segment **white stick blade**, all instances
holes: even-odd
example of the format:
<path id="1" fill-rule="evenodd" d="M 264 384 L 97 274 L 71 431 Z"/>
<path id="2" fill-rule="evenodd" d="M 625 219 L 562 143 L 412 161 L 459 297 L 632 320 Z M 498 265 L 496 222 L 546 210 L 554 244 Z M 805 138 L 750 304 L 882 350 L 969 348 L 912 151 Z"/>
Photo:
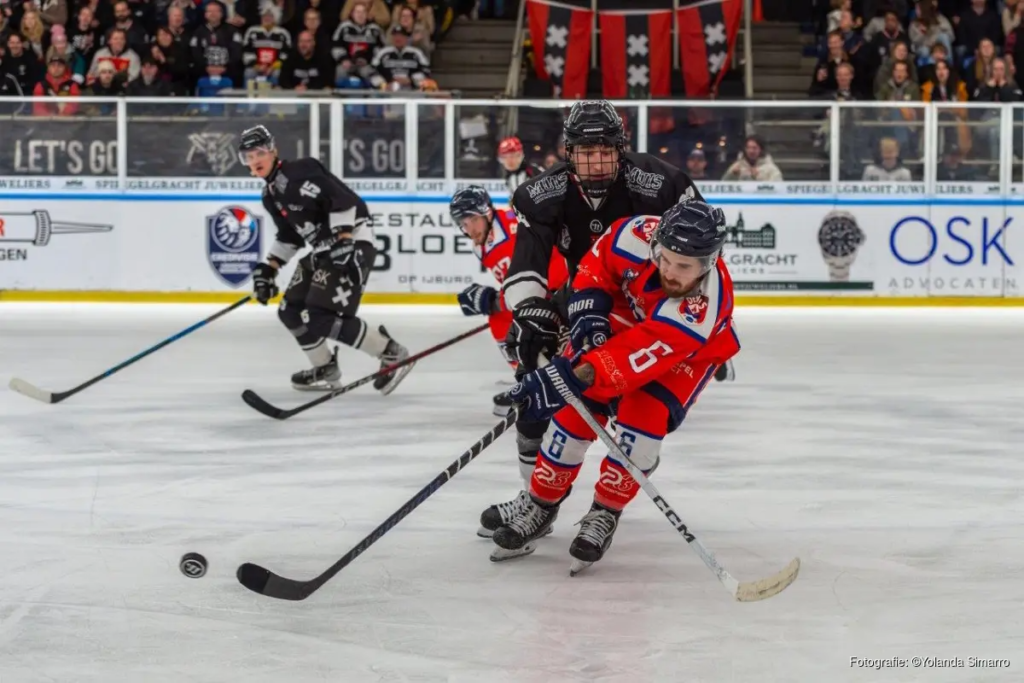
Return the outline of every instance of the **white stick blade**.
<path id="1" fill-rule="evenodd" d="M 12 378 L 9 384 L 9 388 L 14 391 L 41 402 L 48 403 L 52 403 L 52 393 L 44 391 L 25 381 L 18 378 Z"/>
<path id="2" fill-rule="evenodd" d="M 751 602 L 763 600 L 778 594 L 784 590 L 796 580 L 800 567 L 799 558 L 795 558 L 780 572 L 770 577 L 757 581 L 739 584 L 736 594 L 736 600 L 743 602 Z"/>

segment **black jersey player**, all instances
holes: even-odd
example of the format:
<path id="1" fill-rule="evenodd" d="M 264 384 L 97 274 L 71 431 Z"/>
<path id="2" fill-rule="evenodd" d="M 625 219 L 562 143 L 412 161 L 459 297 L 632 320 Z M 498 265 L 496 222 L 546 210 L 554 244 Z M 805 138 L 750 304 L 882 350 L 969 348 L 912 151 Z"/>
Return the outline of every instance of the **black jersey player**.
<path id="1" fill-rule="evenodd" d="M 685 198 L 703 199 L 691 179 L 682 171 L 650 154 L 627 152 L 623 122 L 609 101 L 576 101 L 563 125 L 566 159 L 516 187 L 511 203 L 519 220 L 518 237 L 503 288 L 506 303 L 513 311 L 513 320 L 506 342 L 506 349 L 519 363 L 520 373 L 536 369 L 540 355 L 557 355 L 567 314 L 556 301 L 562 297 L 548 297 L 547 269 L 553 247 L 566 257 L 571 280 L 582 257 L 616 220 L 637 215 L 660 215 Z M 517 421 L 517 443 L 521 474 L 527 489 L 547 422 Z M 486 536 L 511 518 L 530 499 L 524 490 L 514 500 L 489 507 L 481 516 L 480 536 Z"/>
<path id="2" fill-rule="evenodd" d="M 257 265 L 253 272 L 255 298 L 264 305 L 278 292 L 276 281 L 278 270 L 308 244 L 313 249 L 301 259 L 281 301 L 278 313 L 281 321 L 294 336 L 313 366 L 291 376 L 294 388 L 304 390 L 329 390 L 340 386 L 341 373 L 337 363 L 337 353 L 328 347 L 327 340 L 339 342 L 378 358 L 382 368 L 409 357 L 407 349 L 390 337 L 384 326 L 374 327 L 356 315 L 376 253 L 369 211 L 362 199 L 314 158 L 283 160 L 278 156 L 273 137 L 263 125 L 243 131 L 238 156 L 254 175 L 266 180 L 261 201 L 277 227 L 277 234 L 266 261 Z M 412 368 L 412 363 L 376 379 L 373 386 L 384 394 L 390 394 Z"/>

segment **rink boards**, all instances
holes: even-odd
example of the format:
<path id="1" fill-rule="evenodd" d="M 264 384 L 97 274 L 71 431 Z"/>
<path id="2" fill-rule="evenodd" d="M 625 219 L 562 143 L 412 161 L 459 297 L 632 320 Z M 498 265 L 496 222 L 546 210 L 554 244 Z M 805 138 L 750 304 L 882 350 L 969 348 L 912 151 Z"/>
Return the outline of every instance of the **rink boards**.
<path id="1" fill-rule="evenodd" d="M 842 197 L 708 195 L 726 211 L 728 227 L 726 257 L 742 303 L 772 305 L 955 305 L 1016 305 L 1021 301 L 1023 239 L 1015 235 L 1021 205 L 1013 199 L 980 196 L 928 198 L 862 194 Z M 249 289 L 251 268 L 265 255 L 274 239 L 274 227 L 256 195 L 117 194 L 0 194 L 0 300 L 209 302 L 233 300 Z M 366 301 L 374 303 L 444 303 L 472 282 L 492 283 L 472 253 L 471 245 L 449 218 L 447 196 L 365 194 L 373 214 L 379 252 Z"/>

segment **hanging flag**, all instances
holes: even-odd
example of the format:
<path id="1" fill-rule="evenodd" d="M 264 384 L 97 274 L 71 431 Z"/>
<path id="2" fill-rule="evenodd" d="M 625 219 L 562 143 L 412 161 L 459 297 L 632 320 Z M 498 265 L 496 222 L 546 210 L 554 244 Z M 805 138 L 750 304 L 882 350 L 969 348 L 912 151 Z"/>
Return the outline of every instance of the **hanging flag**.
<path id="1" fill-rule="evenodd" d="M 728 69 L 740 26 L 742 14 L 742 0 L 725 0 L 721 2 L 695 3 L 678 10 L 678 39 L 680 54 L 680 64 L 685 84 L 686 96 L 690 98 L 703 98 L 708 96 L 717 86 Z"/>
<path id="2" fill-rule="evenodd" d="M 579 99 L 586 96 L 590 62 L 593 12 L 588 9 L 582 9 L 559 3 L 542 0 L 528 0 L 527 9 L 536 73 L 540 79 L 550 81 L 554 86 L 556 98 Z"/>
<path id="3" fill-rule="evenodd" d="M 672 11 L 599 12 L 602 83 L 604 97 L 611 99 L 644 99 L 654 97 L 668 97 L 671 91 L 672 47 Z"/>

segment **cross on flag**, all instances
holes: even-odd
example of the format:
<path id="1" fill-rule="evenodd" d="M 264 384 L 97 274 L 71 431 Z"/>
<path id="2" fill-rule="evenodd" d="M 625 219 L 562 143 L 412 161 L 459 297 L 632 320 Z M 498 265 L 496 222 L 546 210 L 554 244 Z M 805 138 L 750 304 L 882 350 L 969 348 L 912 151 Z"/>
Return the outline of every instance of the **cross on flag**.
<path id="1" fill-rule="evenodd" d="M 540 79 L 550 81 L 554 88 L 556 96 L 571 99 L 580 99 L 586 96 L 590 64 L 591 36 L 593 12 L 588 9 L 577 8 L 544 0 L 527 0 L 528 22 L 532 41 L 535 71 Z"/>
<path id="2" fill-rule="evenodd" d="M 646 12 L 628 11 L 623 12 L 599 11 L 601 69 L 603 93 L 605 97 L 613 99 L 660 97 L 667 97 L 671 90 L 672 46 L 672 10 Z"/>
<path id="3" fill-rule="evenodd" d="M 721 2 L 701 3 L 701 0 L 692 0 L 678 10 L 678 42 L 680 53 L 680 65 L 684 76 L 686 96 L 696 98 L 707 97 L 718 84 L 728 68 L 737 37 L 742 15 L 742 0 L 725 0 Z"/>

